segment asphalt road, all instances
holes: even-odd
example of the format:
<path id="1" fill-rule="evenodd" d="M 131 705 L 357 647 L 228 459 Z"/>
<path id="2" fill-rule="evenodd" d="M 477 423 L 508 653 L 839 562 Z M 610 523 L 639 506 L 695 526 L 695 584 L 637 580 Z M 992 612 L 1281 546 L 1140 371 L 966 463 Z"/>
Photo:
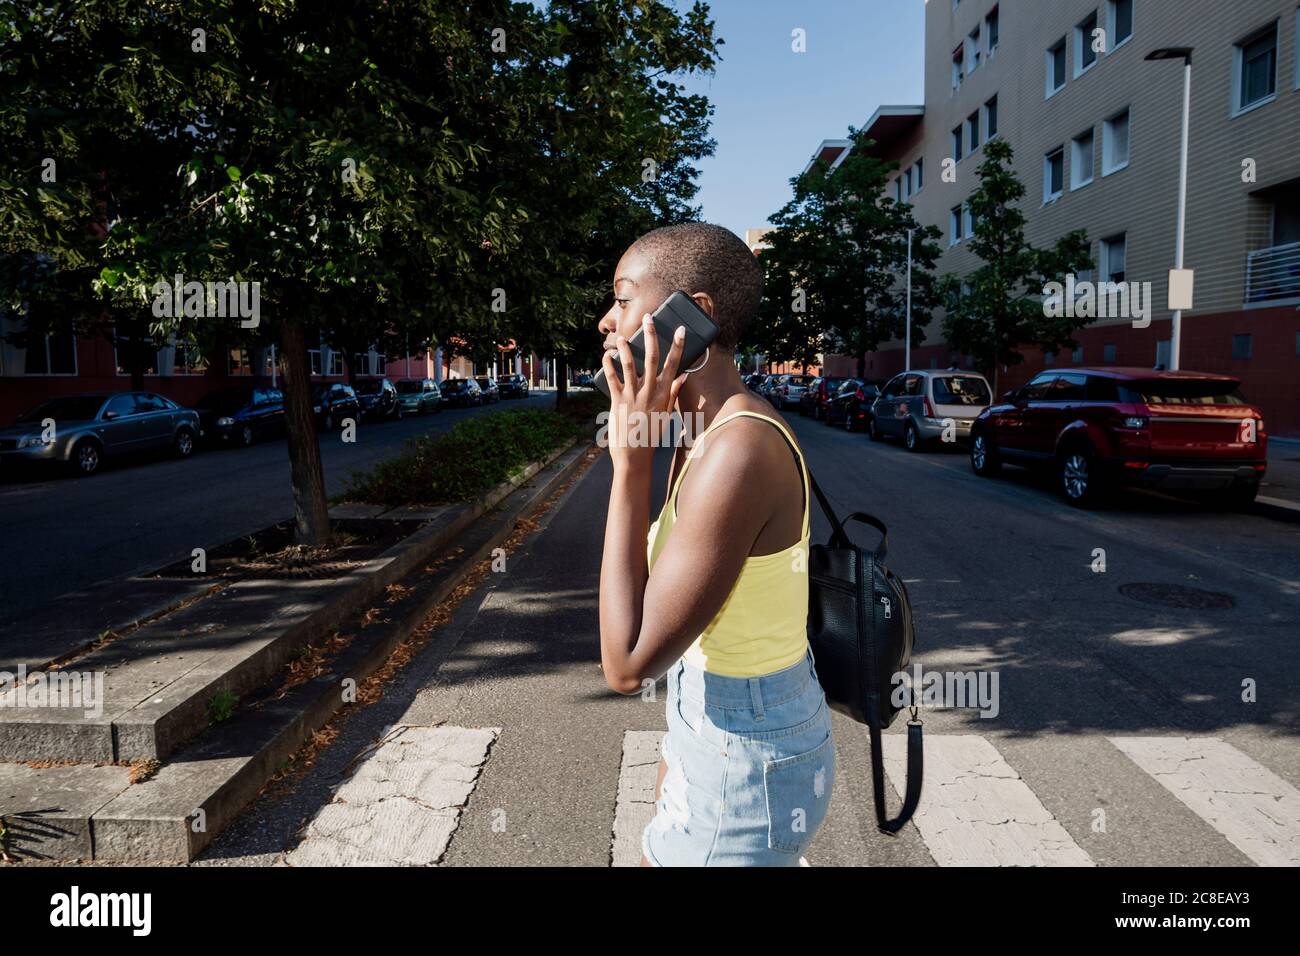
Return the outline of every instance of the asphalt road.
<path id="1" fill-rule="evenodd" d="M 1076 512 L 1034 477 L 1009 469 L 1002 480 L 977 479 L 958 450 L 917 454 L 788 414 L 819 482 L 839 511 L 868 510 L 889 524 L 890 566 L 906 580 L 917 617 L 916 662 L 926 670 L 997 675 L 996 716 L 951 707 L 923 708 L 927 746 L 925 816 L 891 839 L 874 830 L 866 730 L 837 714 L 833 721 L 838 762 L 829 817 L 806 855 L 812 865 L 933 865 L 1055 862 L 1203 866 L 1297 860 L 1300 843 L 1300 686 L 1296 637 L 1300 614 L 1300 526 L 1263 517 L 1231 515 L 1152 495 L 1131 496 L 1105 512 Z M 357 715 L 314 773 L 287 799 L 258 801 L 207 854 L 208 863 L 277 862 L 352 761 L 393 722 L 501 729 L 442 861 L 444 865 L 609 865 L 616 801 L 635 790 L 620 774 L 631 735 L 663 732 L 663 701 L 611 694 L 599 672 L 597 589 L 610 468 L 604 457 L 560 500 L 502 573 L 472 597 L 370 712 Z M 1202 609 L 1161 606 L 1123 593 L 1141 584 L 1184 586 L 1217 595 Z M 660 452 L 655 502 L 662 501 L 669 454 Z M 813 541 L 826 540 L 828 525 L 814 508 Z M 897 744 L 905 723 L 899 719 L 885 737 Z M 1105 572 L 1094 570 L 1098 548 L 1105 551 Z M 1243 700 L 1243 681 L 1254 687 L 1253 700 Z"/>
<path id="2" fill-rule="evenodd" d="M 292 516 L 287 445 L 282 439 L 243 448 L 201 450 L 188 460 L 160 457 L 125 460 L 88 479 L 57 475 L 7 474 L 0 482 L 0 538 L 7 561 L 0 587 L 0 617 L 10 619 L 62 595 L 95 582 L 157 567 L 188 556 L 195 547 L 211 548 Z M 339 432 L 321 435 L 322 461 L 329 495 L 343 491 L 350 474 L 395 454 L 406 439 L 422 434 L 442 432 L 464 418 L 522 406 L 547 407 L 554 403 L 554 392 L 534 392 L 525 400 L 509 400 L 479 408 L 451 409 L 396 421 L 365 423 L 358 429 L 355 443 L 343 443 Z"/>

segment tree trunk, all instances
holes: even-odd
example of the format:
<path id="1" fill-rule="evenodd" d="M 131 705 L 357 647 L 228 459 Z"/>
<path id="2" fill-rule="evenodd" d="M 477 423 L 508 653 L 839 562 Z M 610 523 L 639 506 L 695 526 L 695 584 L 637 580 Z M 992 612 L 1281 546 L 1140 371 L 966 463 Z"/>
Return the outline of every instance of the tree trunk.
<path id="1" fill-rule="evenodd" d="M 291 469 L 291 482 L 294 505 L 294 535 L 296 543 L 313 546 L 323 546 L 329 543 L 331 535 L 323 472 L 312 404 L 309 355 L 303 328 L 297 324 L 286 322 L 281 324 L 279 360 L 283 379 L 282 391 L 284 398 L 287 440 Z"/>
<path id="2" fill-rule="evenodd" d="M 557 406 L 563 403 L 567 396 L 567 379 L 568 375 L 566 358 L 558 355 L 554 361 L 554 372 L 556 384 L 556 402 Z"/>
<path id="3" fill-rule="evenodd" d="M 857 355 L 856 368 L 856 378 L 865 380 L 865 353 L 860 353 Z"/>

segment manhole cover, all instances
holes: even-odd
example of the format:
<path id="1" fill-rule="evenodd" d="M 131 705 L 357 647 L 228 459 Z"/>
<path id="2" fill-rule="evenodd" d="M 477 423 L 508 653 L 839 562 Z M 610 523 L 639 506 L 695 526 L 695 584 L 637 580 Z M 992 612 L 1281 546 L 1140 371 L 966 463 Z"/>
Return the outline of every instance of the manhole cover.
<path id="1" fill-rule="evenodd" d="M 1235 603 L 1231 595 L 1179 585 L 1156 583 L 1127 583 L 1119 587 L 1120 593 L 1129 598 L 1145 603 L 1174 608 L 1203 610 L 1210 609 L 1225 609 L 1234 607 Z"/>

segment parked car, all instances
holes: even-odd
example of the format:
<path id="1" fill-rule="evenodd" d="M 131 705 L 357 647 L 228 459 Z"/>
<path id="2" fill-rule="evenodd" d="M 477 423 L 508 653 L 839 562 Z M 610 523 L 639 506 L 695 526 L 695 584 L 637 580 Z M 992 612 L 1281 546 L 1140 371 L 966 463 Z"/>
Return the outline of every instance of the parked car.
<path id="1" fill-rule="evenodd" d="M 477 406 L 483 404 L 483 394 L 475 379 L 452 378 L 444 380 L 441 386 L 442 401 L 450 407 L 464 407 Z"/>
<path id="2" fill-rule="evenodd" d="M 768 375 L 766 380 L 761 384 L 758 390 L 759 395 L 764 398 L 770 403 L 775 404 L 774 394 L 781 384 L 786 375 L 782 374 Z"/>
<path id="3" fill-rule="evenodd" d="M 850 378 L 842 380 L 832 399 L 827 404 L 825 420 L 828 425 L 844 427 L 848 431 L 856 431 L 867 426 L 870 420 L 872 407 L 880 394 L 879 388 L 860 379 Z"/>
<path id="4" fill-rule="evenodd" d="M 932 441 L 942 439 L 949 428 L 954 439 L 961 442 L 968 441 L 973 421 L 991 404 L 992 393 L 987 380 L 980 373 L 951 368 L 944 370 L 914 370 L 898 374 L 887 383 L 874 404 L 866 424 L 873 441 L 889 437 L 900 438 L 909 451 L 919 451 Z"/>
<path id="5" fill-rule="evenodd" d="M 529 393 L 529 383 L 527 378 L 520 374 L 512 374 L 504 377 L 499 382 L 500 395 L 504 398 L 526 398 Z"/>
<path id="6" fill-rule="evenodd" d="M 574 381 L 575 386 L 586 388 L 594 388 L 592 375 L 588 373 L 579 374 Z"/>
<path id="7" fill-rule="evenodd" d="M 979 476 L 994 476 L 1003 463 L 1051 468 L 1059 491 L 1072 505 L 1089 506 L 1102 500 L 1114 487 L 1126 484 L 1167 489 L 1211 492 L 1225 505 L 1238 508 L 1253 502 L 1266 469 L 1267 437 L 1261 412 L 1241 395 L 1239 379 L 1224 374 L 1109 367 L 1043 371 L 1022 388 L 1011 390 L 979 416 L 972 431 L 970 454 L 972 468 Z"/>
<path id="8" fill-rule="evenodd" d="M 800 402 L 800 413 L 811 416 L 816 420 L 821 420 L 826 416 L 827 406 L 845 380 L 843 377 L 823 376 L 815 379 L 803 393 Z"/>
<path id="9" fill-rule="evenodd" d="M 367 418 L 383 420 L 388 419 L 402 419 L 404 407 L 393 383 L 386 378 L 370 379 L 358 383 L 356 391 L 362 415 Z"/>
<path id="10" fill-rule="evenodd" d="M 780 385 L 774 394 L 774 403 L 779 409 L 783 409 L 798 405 L 805 390 L 814 380 L 813 376 L 801 374 L 790 374 L 784 376 Z"/>
<path id="11" fill-rule="evenodd" d="M 761 394 L 762 387 L 765 383 L 768 376 L 762 373 L 755 373 L 746 379 L 746 385 L 750 390 Z"/>
<path id="12" fill-rule="evenodd" d="M 198 413 L 162 396 L 148 392 L 117 392 L 74 395 L 51 399 L 20 416 L 14 425 L 0 430 L 0 460 L 6 467 L 15 463 L 59 463 L 68 466 L 78 475 L 88 476 L 98 472 L 104 459 L 171 447 L 180 458 L 191 455 L 202 432 Z M 54 424 L 47 434 L 47 421 Z"/>
<path id="13" fill-rule="evenodd" d="M 496 380 L 489 376 L 482 376 L 474 378 L 477 384 L 478 384 L 483 395 L 483 401 L 486 403 L 495 403 L 500 401 L 501 397 L 501 393 Z"/>
<path id="14" fill-rule="evenodd" d="M 421 414 L 431 411 L 441 411 L 441 392 L 439 386 L 431 379 L 403 379 L 394 384 L 405 414 Z"/>
<path id="15" fill-rule="evenodd" d="M 206 395 L 194 406 L 200 418 L 202 436 L 209 442 L 248 447 L 260 440 L 283 435 L 285 428 L 285 412 L 282 392 L 277 388 L 238 385 L 216 390 Z"/>
<path id="16" fill-rule="evenodd" d="M 332 431 L 346 419 L 350 418 L 355 422 L 359 423 L 361 416 L 360 402 L 353 388 L 345 383 L 322 383 L 314 386 L 312 394 L 313 411 L 318 425 L 324 432 Z"/>

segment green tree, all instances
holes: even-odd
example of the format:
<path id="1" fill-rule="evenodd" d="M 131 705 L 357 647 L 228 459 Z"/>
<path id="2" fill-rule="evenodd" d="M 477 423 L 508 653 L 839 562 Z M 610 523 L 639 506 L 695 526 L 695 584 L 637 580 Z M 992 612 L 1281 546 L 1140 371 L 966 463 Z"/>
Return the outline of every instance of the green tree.
<path id="1" fill-rule="evenodd" d="M 984 159 L 976 172 L 981 183 L 969 200 L 973 224 L 972 250 L 984 263 L 966 277 L 944 276 L 943 285 L 948 304 L 942 330 L 951 347 L 974 357 L 978 367 L 992 378 L 996 396 L 1000 367 L 1022 363 L 1021 347 L 1028 345 L 1051 351 L 1076 345 L 1071 335 L 1089 319 L 1066 315 L 1054 316 L 1043 305 L 1043 285 L 1092 267 L 1086 231 L 1074 229 L 1049 249 L 1035 249 L 1025 240 L 1025 217 L 1018 205 L 1026 190 L 1010 167 L 1014 151 L 1004 139 L 996 138 L 984 144 Z M 969 289 L 962 293 L 963 280 Z"/>
<path id="2" fill-rule="evenodd" d="M 922 342 L 930 311 L 941 302 L 940 289 L 932 271 L 940 252 L 937 228 L 919 226 L 909 205 L 885 195 L 889 175 L 898 165 L 872 155 L 873 142 L 860 130 L 849 128 L 850 152 L 835 170 L 819 159 L 807 172 L 792 180 L 793 198 L 771 218 L 774 228 L 765 238 L 772 248 L 762 253 L 769 291 L 756 337 L 779 357 L 801 362 L 818 351 L 833 349 L 857 357 L 859 377 L 864 373 L 865 355 L 885 342 L 905 335 L 907 236 L 912 229 L 912 298 L 913 342 Z M 799 314 L 791 304 L 802 299 L 807 310 Z"/>
<path id="3" fill-rule="evenodd" d="M 159 277 L 258 283 L 262 324 L 249 331 L 231 320 L 152 315 L 152 335 L 243 341 L 259 336 L 276 343 L 283 377 L 297 539 L 315 545 L 330 538 L 324 484 L 311 404 L 308 350 L 323 336 L 349 357 L 369 343 L 413 339 L 486 352 L 511 339 L 561 352 L 594 335 L 592 309 L 608 279 L 610 234 L 682 215 L 694 187 L 690 161 L 707 150 L 707 101 L 683 93 L 671 74 L 712 67 L 716 43 L 702 3 L 683 15 L 654 0 L 556 0 L 546 8 L 504 0 L 452 5 L 433 0 L 339 0 L 325 17 L 315 6 L 288 1 L 255 5 L 231 0 L 164 0 L 146 5 L 89 0 L 74 5 L 4 5 L 0 13 L 0 127 L 6 160 L 0 178 L 1 251 L 15 258 L 0 273 L 4 303 L 37 320 L 32 302 L 72 305 L 89 321 L 108 312 L 137 317 L 149 306 Z M 656 185 L 642 183 L 644 158 L 657 159 Z"/>

